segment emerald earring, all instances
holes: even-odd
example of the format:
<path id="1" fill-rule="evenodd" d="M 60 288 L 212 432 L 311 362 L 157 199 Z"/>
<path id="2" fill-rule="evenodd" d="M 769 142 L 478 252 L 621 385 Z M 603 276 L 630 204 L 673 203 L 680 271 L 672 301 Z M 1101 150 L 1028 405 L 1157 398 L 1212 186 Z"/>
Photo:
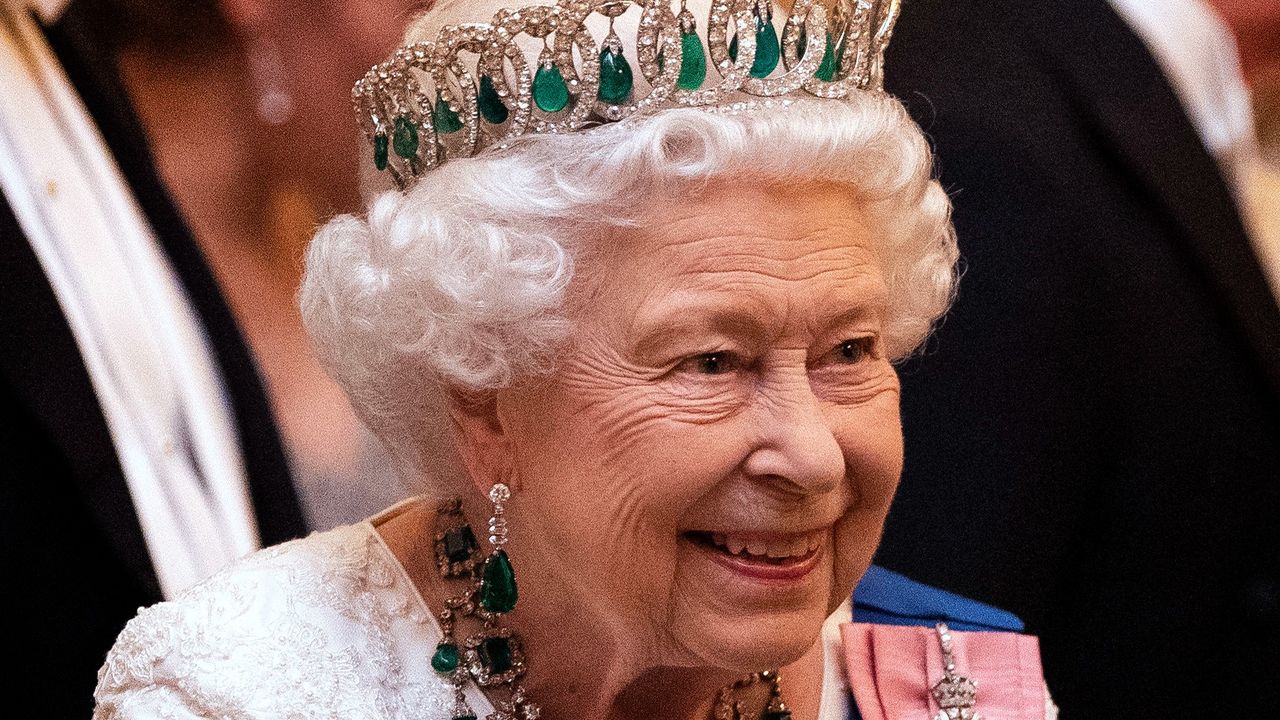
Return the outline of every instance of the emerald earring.
<path id="1" fill-rule="evenodd" d="M 499 702 L 500 711 L 489 718 L 537 718 L 541 709 L 528 696 L 521 683 L 527 667 L 522 641 L 518 633 L 503 625 L 503 615 L 515 608 L 517 591 L 513 569 L 504 548 L 509 536 L 504 504 L 511 498 L 510 487 L 499 482 L 490 489 L 489 498 L 493 504 L 488 539 L 493 548 L 488 557 L 484 557 L 475 536 L 466 524 L 459 500 L 448 501 L 438 509 L 435 555 L 442 577 L 466 579 L 467 587 L 462 594 L 448 599 L 437 614 L 441 630 L 441 638 L 430 660 L 431 667 L 454 688 L 453 720 L 478 720 L 466 699 L 466 688 L 470 681 L 491 691 L 504 687 L 506 699 Z M 464 623 L 481 625 L 467 635 L 458 624 Z"/>
<path id="2" fill-rule="evenodd" d="M 506 613 L 514 609 L 518 598 L 518 591 L 513 569 L 504 547 L 508 539 L 508 528 L 505 516 L 505 504 L 511 497 L 509 486 L 497 482 L 490 490 L 489 497 L 493 505 L 493 515 L 490 520 L 489 529 L 490 533 L 489 540 L 494 549 L 486 561 L 483 569 L 479 594 L 480 604 L 486 610 L 496 613 Z"/>

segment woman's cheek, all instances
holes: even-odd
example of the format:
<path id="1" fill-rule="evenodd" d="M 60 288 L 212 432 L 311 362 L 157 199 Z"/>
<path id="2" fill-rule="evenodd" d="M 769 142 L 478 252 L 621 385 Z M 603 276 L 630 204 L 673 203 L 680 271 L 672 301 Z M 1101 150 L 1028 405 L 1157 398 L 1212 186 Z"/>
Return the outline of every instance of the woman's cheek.
<path id="1" fill-rule="evenodd" d="M 862 509 L 856 509 L 836 523 L 834 537 L 831 596 L 829 600 L 829 610 L 833 610 L 850 597 L 857 583 L 871 564 L 883 529 L 884 516 Z"/>
<path id="2" fill-rule="evenodd" d="M 887 515 L 899 482 L 903 465 L 903 442 L 898 405 L 899 399 L 896 382 L 861 405 L 843 406 L 838 410 L 837 438 L 845 457 L 851 504 L 847 514 L 836 524 L 833 602 L 839 605 L 870 564 L 880 540 Z"/>

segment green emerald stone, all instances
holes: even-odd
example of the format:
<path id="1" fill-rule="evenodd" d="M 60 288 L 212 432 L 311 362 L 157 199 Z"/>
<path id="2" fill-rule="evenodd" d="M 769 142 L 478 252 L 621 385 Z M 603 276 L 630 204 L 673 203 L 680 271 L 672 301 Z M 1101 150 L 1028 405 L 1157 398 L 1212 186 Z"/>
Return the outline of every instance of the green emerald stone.
<path id="1" fill-rule="evenodd" d="M 835 77 L 837 70 L 838 63 L 833 35 L 828 32 L 826 40 L 826 45 L 823 57 L 819 66 L 815 73 L 815 77 L 825 82 L 831 82 Z"/>
<path id="2" fill-rule="evenodd" d="M 706 62 L 704 50 L 700 40 L 696 32 L 682 33 L 681 68 L 677 84 L 680 89 L 689 90 L 697 90 L 703 84 L 706 74 Z"/>
<path id="3" fill-rule="evenodd" d="M 507 672 L 512 668 L 513 660 L 510 644 L 507 638 L 499 637 L 490 637 L 482 641 L 477 649 L 478 655 L 487 672 L 493 675 L 497 675 Z"/>
<path id="4" fill-rule="evenodd" d="M 509 612 L 517 605 L 518 593 L 514 572 L 508 557 L 504 550 L 497 550 L 486 560 L 483 571 L 480 592 L 480 602 L 483 608 L 491 612 L 504 613 Z"/>
<path id="5" fill-rule="evenodd" d="M 509 115 L 509 111 L 498 94 L 491 78 L 486 75 L 482 75 L 479 82 L 479 88 L 477 100 L 480 112 L 486 121 L 492 124 L 500 124 L 506 121 Z"/>
<path id="6" fill-rule="evenodd" d="M 374 138 L 373 157 L 376 169 L 380 171 L 387 169 L 388 161 L 389 139 L 385 133 L 379 131 Z"/>
<path id="7" fill-rule="evenodd" d="M 443 539 L 443 548 L 445 556 L 450 563 L 461 563 L 467 561 L 479 547 L 478 543 L 471 528 L 466 524 L 447 530 Z"/>
<path id="8" fill-rule="evenodd" d="M 755 78 L 765 78 L 774 70 L 780 60 L 781 50 L 777 34 L 771 22 L 757 15 L 756 22 L 756 54 L 749 74 Z"/>
<path id="9" fill-rule="evenodd" d="M 445 134 L 456 132 L 463 129 L 463 124 L 457 112 L 450 107 L 443 97 L 438 96 L 435 105 L 434 120 L 435 118 L 435 127 L 438 133 Z"/>
<path id="10" fill-rule="evenodd" d="M 599 57 L 600 71 L 599 86 L 597 96 L 600 101 L 612 105 L 617 105 L 625 103 L 631 95 L 633 84 L 633 75 L 632 70 L 621 50 L 615 53 L 612 49 L 605 48 Z"/>
<path id="11" fill-rule="evenodd" d="M 781 49 L 777 34 L 770 21 L 757 13 L 755 18 L 756 28 L 756 52 L 750 72 L 752 78 L 765 78 L 774 70 L 780 61 Z M 729 50 L 730 58 L 736 62 L 738 50 L 738 40 L 736 32 L 730 43 Z"/>
<path id="12" fill-rule="evenodd" d="M 396 118 L 394 125 L 394 129 L 392 141 L 393 148 L 396 154 L 405 159 L 410 159 L 416 156 L 419 144 L 418 128 L 409 117 L 403 115 Z"/>
<path id="13" fill-rule="evenodd" d="M 569 99 L 568 88 L 558 67 L 552 66 L 540 66 L 534 77 L 532 92 L 536 106 L 545 112 L 557 112 L 562 110 L 567 106 Z"/>
<path id="14" fill-rule="evenodd" d="M 445 674 L 453 672 L 458 667 L 459 661 L 459 651 L 457 646 L 451 643 L 446 643 L 442 642 L 438 646 L 431 659 L 431 664 L 433 669 L 440 673 Z"/>

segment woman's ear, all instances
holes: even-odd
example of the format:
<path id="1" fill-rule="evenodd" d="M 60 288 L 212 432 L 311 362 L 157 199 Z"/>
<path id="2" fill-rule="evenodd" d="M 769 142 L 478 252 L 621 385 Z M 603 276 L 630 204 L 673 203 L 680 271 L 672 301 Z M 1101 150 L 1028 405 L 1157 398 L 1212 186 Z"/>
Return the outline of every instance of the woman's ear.
<path id="1" fill-rule="evenodd" d="M 449 410 L 459 456 L 470 479 L 482 495 L 487 496 L 491 487 L 500 482 L 510 485 L 519 481 L 515 477 L 510 438 L 498 410 L 498 399 L 491 395 L 481 399 L 450 393 L 449 398 Z M 519 490 L 513 486 L 512 491 Z"/>

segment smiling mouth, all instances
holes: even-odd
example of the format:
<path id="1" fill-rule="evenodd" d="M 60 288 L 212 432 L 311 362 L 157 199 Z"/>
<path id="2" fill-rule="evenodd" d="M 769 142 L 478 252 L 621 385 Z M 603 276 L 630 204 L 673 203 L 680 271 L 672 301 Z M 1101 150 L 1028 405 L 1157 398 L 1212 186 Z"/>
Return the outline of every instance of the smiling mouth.
<path id="1" fill-rule="evenodd" d="M 794 580 L 804 576 L 815 566 L 828 534 L 827 529 L 807 533 L 787 535 L 768 535 L 693 531 L 682 534 L 692 543 L 708 553 L 714 561 L 740 574 L 758 579 L 775 580 Z"/>

